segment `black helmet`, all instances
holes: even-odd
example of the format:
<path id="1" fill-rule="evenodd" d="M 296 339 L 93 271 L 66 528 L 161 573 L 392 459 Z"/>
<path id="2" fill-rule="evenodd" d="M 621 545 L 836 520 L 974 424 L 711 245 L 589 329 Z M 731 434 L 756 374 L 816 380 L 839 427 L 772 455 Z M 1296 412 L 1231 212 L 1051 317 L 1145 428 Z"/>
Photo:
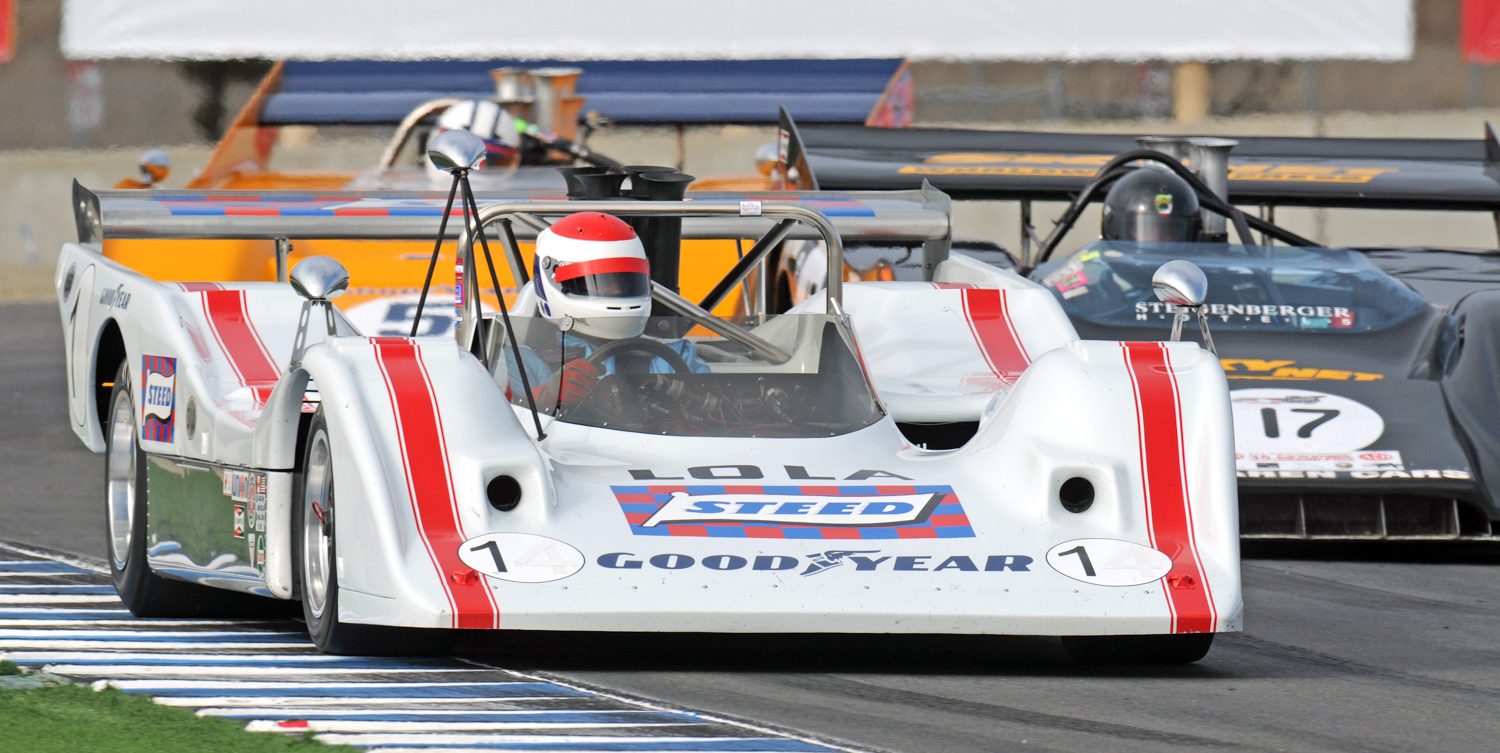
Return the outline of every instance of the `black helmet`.
<path id="1" fill-rule="evenodd" d="M 1153 168 L 1137 168 L 1114 183 L 1105 197 L 1102 224 L 1102 237 L 1106 240 L 1153 242 L 1196 242 L 1203 232 L 1197 193 L 1185 180 L 1173 173 Z"/>

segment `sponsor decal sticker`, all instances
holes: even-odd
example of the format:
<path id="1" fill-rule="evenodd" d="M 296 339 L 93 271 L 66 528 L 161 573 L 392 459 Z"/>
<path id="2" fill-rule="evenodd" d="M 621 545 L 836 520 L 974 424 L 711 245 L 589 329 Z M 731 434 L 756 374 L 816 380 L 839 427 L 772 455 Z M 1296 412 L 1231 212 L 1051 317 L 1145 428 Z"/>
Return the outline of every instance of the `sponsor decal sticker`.
<path id="1" fill-rule="evenodd" d="M 224 469 L 221 473 L 222 494 L 233 502 L 232 507 L 232 536 L 247 540 L 246 552 L 248 561 L 259 569 L 264 568 L 264 552 L 267 517 L 267 492 L 268 474 L 261 472 L 231 469 Z"/>
<path id="2" fill-rule="evenodd" d="M 923 164 L 904 165 L 897 170 L 902 174 L 933 175 L 1035 176 L 1093 178 L 1099 168 L 1114 155 L 1094 155 L 1006 152 L 953 152 L 936 154 L 925 159 Z M 1229 181 L 1259 181 L 1297 183 L 1365 184 L 1384 174 L 1400 172 L 1395 168 L 1236 162 L 1229 165 Z"/>
<path id="3" fill-rule="evenodd" d="M 1241 470 L 1236 473 L 1239 479 L 1345 479 L 1370 480 L 1472 480 L 1472 475 L 1468 470 L 1454 469 L 1405 469 L 1336 471 L 1296 470 Z"/>
<path id="4" fill-rule="evenodd" d="M 161 356 L 143 355 L 141 390 L 142 412 L 142 439 L 169 443 L 173 441 L 175 421 L 175 358 Z"/>
<path id="5" fill-rule="evenodd" d="M 624 570 L 708 570 L 713 571 L 792 572 L 808 577 L 838 569 L 848 572 L 951 572 L 980 573 L 1029 572 L 1034 558 L 1024 555 L 989 554 L 985 555 L 889 555 L 878 549 L 826 550 L 801 556 L 716 554 L 695 556 L 679 553 L 637 554 L 633 552 L 610 552 L 596 557 L 596 565 L 607 569 Z"/>
<path id="6" fill-rule="evenodd" d="M 1231 397 L 1237 453 L 1243 457 L 1257 453 L 1342 453 L 1366 449 L 1383 435 L 1385 426 L 1380 414 L 1363 404 L 1346 397 L 1308 390 L 1272 388 L 1231 390 Z"/>
<path id="7" fill-rule="evenodd" d="M 1296 328 L 1318 328 L 1305 323 L 1310 319 L 1327 320 L 1327 326 L 1338 329 L 1352 328 L 1355 321 L 1355 312 L 1347 307 L 1306 305 L 1239 303 L 1232 304 L 1218 303 L 1207 303 L 1202 308 L 1207 316 L 1226 324 L 1235 323 L 1281 324 Z M 1178 312 L 1178 306 L 1158 301 L 1140 301 L 1135 304 L 1135 317 L 1136 321 L 1169 320 Z"/>
<path id="8" fill-rule="evenodd" d="M 121 284 L 114 288 L 108 288 L 101 291 L 98 301 L 99 304 L 108 308 L 123 311 L 127 310 L 132 295 Z"/>
<path id="9" fill-rule="evenodd" d="M 1241 358 L 1221 358 L 1221 363 L 1228 379 L 1253 380 L 1306 381 L 1316 380 L 1370 382 L 1384 379 L 1384 374 L 1350 370 L 1303 366 L 1294 360 L 1272 360 Z"/>
<path id="10" fill-rule="evenodd" d="M 1236 442 L 1236 465 L 1238 478 L 1261 479 L 1429 479 L 1469 480 L 1470 472 L 1464 469 L 1410 469 L 1399 451 L 1371 446 L 1384 435 L 1385 425 L 1380 415 L 1368 406 L 1346 397 L 1308 390 L 1259 388 L 1230 391 Z"/>
<path id="11" fill-rule="evenodd" d="M 1158 215 L 1165 216 L 1171 215 L 1173 208 L 1173 198 L 1171 194 L 1163 193 L 1159 193 L 1154 198 L 1154 208 Z"/>
<path id="12" fill-rule="evenodd" d="M 1335 469 L 1339 471 L 1366 470 L 1399 470 L 1404 468 L 1401 455 L 1398 451 L 1361 451 L 1353 452 L 1237 452 L 1237 467 L 1242 470 L 1313 471 Z"/>
<path id="13" fill-rule="evenodd" d="M 1083 267 L 1084 260 L 1081 255 L 1069 260 L 1056 270 L 1046 276 L 1043 280 L 1044 285 L 1056 289 L 1066 300 L 1088 293 L 1087 285 L 1090 281 Z"/>
<path id="14" fill-rule="evenodd" d="M 569 544 L 543 536 L 524 533 L 488 533 L 469 539 L 459 546 L 458 557 L 466 565 L 492 579 L 521 583 L 539 583 L 559 580 L 577 573 L 585 565 L 585 558 L 579 550 Z"/>
<path id="15" fill-rule="evenodd" d="M 1094 585 L 1117 587 L 1136 586 L 1154 582 L 1168 574 L 1172 567 L 1172 560 L 1168 555 L 1153 548 L 1132 542 L 1109 539 L 1077 539 L 1058 544 L 1047 552 L 1046 561 L 1054 570 L 1070 578 Z"/>
<path id="16" fill-rule="evenodd" d="M 646 536 L 805 539 L 864 539 L 969 538 L 975 535 L 961 503 L 950 486 L 746 485 L 635 486 L 618 485 L 610 487 L 634 535 Z"/>

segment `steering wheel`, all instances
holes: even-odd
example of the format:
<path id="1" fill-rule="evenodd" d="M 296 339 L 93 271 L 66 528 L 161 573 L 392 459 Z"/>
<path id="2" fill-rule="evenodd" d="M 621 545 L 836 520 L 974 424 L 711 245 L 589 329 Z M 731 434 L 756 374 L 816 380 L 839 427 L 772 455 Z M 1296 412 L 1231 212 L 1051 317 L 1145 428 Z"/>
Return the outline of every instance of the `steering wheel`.
<path id="1" fill-rule="evenodd" d="M 593 351 L 585 360 L 602 371 L 604 362 L 610 358 L 623 353 L 640 353 L 662 359 L 671 367 L 674 373 L 681 374 L 691 373 L 692 369 L 688 365 L 683 357 L 676 351 L 662 342 L 644 337 L 636 337 L 610 342 Z"/>

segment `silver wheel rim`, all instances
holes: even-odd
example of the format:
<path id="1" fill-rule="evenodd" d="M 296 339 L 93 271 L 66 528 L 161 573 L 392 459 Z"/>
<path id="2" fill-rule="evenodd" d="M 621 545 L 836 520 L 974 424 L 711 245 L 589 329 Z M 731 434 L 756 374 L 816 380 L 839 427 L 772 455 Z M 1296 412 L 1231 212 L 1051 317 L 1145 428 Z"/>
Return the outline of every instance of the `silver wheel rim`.
<path id="1" fill-rule="evenodd" d="M 332 560 L 332 533 L 331 529 L 334 491 L 330 451 L 326 433 L 321 431 L 313 437 L 306 470 L 303 503 L 303 529 L 302 574 L 303 598 L 313 617 L 321 617 L 326 607 Z"/>
<path id="2" fill-rule="evenodd" d="M 123 570 L 127 563 L 132 537 L 137 476 L 137 456 L 138 448 L 135 429 L 134 407 L 127 391 L 117 391 L 110 414 L 109 437 L 107 449 L 107 497 L 109 530 L 113 563 L 117 570 Z"/>

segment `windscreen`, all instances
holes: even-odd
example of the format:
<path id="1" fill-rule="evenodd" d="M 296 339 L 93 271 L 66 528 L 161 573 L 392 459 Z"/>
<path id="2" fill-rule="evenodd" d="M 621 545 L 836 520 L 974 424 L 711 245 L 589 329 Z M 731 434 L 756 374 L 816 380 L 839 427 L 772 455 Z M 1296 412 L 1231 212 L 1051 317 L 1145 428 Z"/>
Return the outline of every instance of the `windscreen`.
<path id="1" fill-rule="evenodd" d="M 581 320 L 570 321 L 568 332 L 545 318 L 511 318 L 521 353 L 519 366 L 508 341 L 503 343 L 504 358 L 492 357 L 492 373 L 515 405 L 526 407 L 528 388 L 540 411 L 567 423 L 632 432 L 679 436 L 726 437 L 818 437 L 844 434 L 870 425 L 883 417 L 845 329 L 836 318 L 818 313 L 775 316 L 750 329 L 731 325 L 731 335 L 711 331 L 690 320 L 672 317 L 653 318 L 646 331 L 679 336 L 606 339 L 589 334 L 603 330 Z"/>
<path id="2" fill-rule="evenodd" d="M 1186 259 L 1198 265 L 1208 278 L 1207 314 L 1214 327 L 1249 331 L 1372 332 L 1395 326 L 1421 310 L 1424 302 L 1413 290 L 1383 272 L 1361 254 L 1347 249 L 1190 243 L 1137 243 L 1098 240 L 1066 258 L 1040 265 L 1030 276 L 1053 291 L 1070 317 L 1101 325 L 1169 328 L 1173 315 L 1172 308 L 1156 299 L 1151 286 L 1152 276 L 1161 265 L 1174 259 Z"/>

